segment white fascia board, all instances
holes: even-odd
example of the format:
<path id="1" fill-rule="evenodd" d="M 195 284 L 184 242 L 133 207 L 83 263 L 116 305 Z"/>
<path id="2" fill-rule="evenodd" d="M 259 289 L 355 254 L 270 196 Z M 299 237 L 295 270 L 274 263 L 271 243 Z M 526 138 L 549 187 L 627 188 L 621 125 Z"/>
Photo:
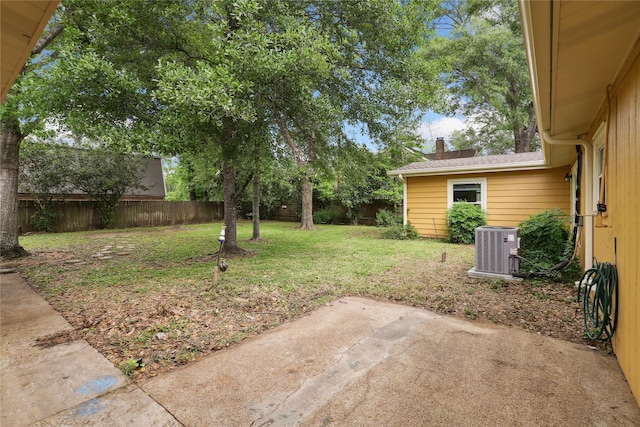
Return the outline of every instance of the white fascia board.
<path id="1" fill-rule="evenodd" d="M 549 169 L 551 167 L 543 160 L 537 160 L 539 161 L 513 164 L 493 165 L 475 165 L 458 167 L 431 169 L 399 170 L 394 170 L 387 172 L 388 175 L 393 177 L 401 175 L 404 177 L 411 176 L 424 176 L 447 175 L 459 174 L 497 172 L 527 170 Z"/>

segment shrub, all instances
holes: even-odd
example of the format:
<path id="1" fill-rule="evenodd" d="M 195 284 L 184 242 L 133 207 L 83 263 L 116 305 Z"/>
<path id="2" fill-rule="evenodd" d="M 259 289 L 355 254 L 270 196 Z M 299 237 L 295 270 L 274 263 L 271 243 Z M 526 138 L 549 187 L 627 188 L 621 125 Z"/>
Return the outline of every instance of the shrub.
<path id="1" fill-rule="evenodd" d="M 405 240 L 412 240 L 418 238 L 418 233 L 416 229 L 409 223 L 405 226 L 399 225 L 395 225 L 387 227 L 381 231 L 380 236 L 382 239 Z"/>
<path id="2" fill-rule="evenodd" d="M 569 216 L 565 213 L 558 209 L 553 209 L 534 214 L 519 224 L 519 230 L 521 241 L 521 256 L 527 260 L 521 263 L 521 271 L 538 271 L 546 269 L 559 263 L 565 258 L 565 254 L 572 249 L 567 249 L 569 236 Z"/>
<path id="3" fill-rule="evenodd" d="M 56 216 L 50 203 L 45 202 L 45 203 L 40 205 L 36 205 L 37 209 L 33 216 L 33 223 L 35 231 L 41 231 L 48 232 L 52 231 L 52 226 Z"/>
<path id="4" fill-rule="evenodd" d="M 451 208 L 446 211 L 447 221 L 447 225 L 449 232 L 448 240 L 452 243 L 472 244 L 475 240 L 475 228 L 486 225 L 486 212 L 482 210 L 479 206 L 466 202 L 460 202 L 454 204 Z"/>
<path id="5" fill-rule="evenodd" d="M 403 219 L 402 215 L 396 214 L 389 210 L 385 209 L 382 209 L 377 212 L 376 217 L 376 225 L 380 227 L 385 227 L 402 225 Z"/>
<path id="6" fill-rule="evenodd" d="M 340 207 L 335 206 L 331 206 L 326 208 L 320 209 L 313 214 L 313 219 L 314 223 L 319 224 L 339 224 L 344 222 L 343 219 L 344 215 Z"/>

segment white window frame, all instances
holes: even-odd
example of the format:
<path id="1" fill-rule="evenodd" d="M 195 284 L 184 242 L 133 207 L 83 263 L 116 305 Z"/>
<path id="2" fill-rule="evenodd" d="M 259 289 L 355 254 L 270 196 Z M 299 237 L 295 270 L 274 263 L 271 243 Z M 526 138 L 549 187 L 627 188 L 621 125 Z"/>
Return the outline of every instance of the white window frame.
<path id="1" fill-rule="evenodd" d="M 600 182 L 601 182 L 604 164 L 605 136 L 606 125 L 602 123 L 594 135 L 592 140 L 593 142 L 593 178 L 593 204 L 591 207 L 593 212 L 597 212 L 597 207 L 600 197 Z"/>
<path id="2" fill-rule="evenodd" d="M 448 179 L 447 181 L 448 191 L 447 189 L 448 203 L 448 208 L 452 207 L 454 203 L 453 196 L 453 189 L 454 185 L 467 184 L 480 184 L 480 194 L 481 200 L 479 205 L 482 209 L 486 211 L 487 197 L 487 178 L 468 179 L 464 178 L 465 179 Z"/>

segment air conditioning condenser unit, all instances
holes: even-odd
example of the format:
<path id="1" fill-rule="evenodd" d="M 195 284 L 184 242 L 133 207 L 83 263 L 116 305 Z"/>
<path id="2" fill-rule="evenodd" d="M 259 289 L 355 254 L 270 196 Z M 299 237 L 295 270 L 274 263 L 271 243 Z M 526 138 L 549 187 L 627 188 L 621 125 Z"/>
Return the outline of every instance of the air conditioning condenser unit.
<path id="1" fill-rule="evenodd" d="M 519 259 L 512 255 L 519 255 L 519 229 L 516 227 L 505 227 L 483 226 L 475 228 L 475 271 L 478 273 L 486 273 L 504 275 L 511 275 L 519 271 Z"/>

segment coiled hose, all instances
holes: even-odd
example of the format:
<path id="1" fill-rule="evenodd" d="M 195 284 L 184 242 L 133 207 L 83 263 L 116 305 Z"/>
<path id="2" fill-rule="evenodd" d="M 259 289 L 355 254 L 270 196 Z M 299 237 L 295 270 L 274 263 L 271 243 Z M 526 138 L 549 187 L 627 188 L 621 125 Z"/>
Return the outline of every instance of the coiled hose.
<path id="1" fill-rule="evenodd" d="M 586 336 L 593 340 L 601 338 L 605 340 L 611 338 L 615 332 L 617 320 L 618 282 L 618 276 L 616 266 L 606 262 L 602 263 L 596 262 L 594 266 L 586 271 L 581 278 L 580 283 L 581 285 L 578 290 L 578 303 L 582 293 L 584 325 Z"/>

